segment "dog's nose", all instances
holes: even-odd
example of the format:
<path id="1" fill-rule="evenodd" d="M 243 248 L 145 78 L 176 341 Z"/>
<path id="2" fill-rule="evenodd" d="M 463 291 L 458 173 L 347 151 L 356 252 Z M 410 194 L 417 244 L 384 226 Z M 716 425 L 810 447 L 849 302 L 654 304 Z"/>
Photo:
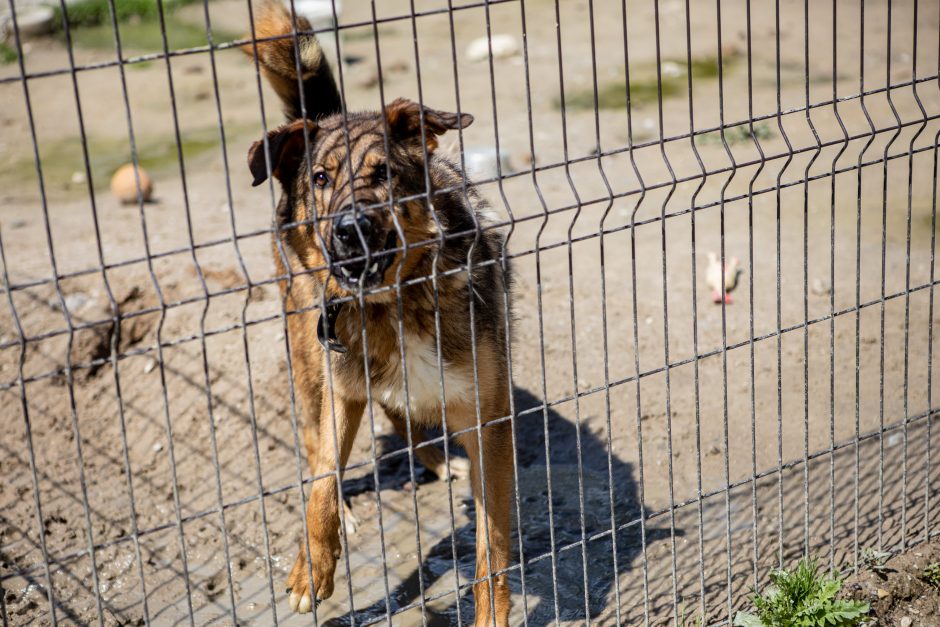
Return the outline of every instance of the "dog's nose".
<path id="1" fill-rule="evenodd" d="M 350 205 L 341 209 L 342 215 L 337 220 L 334 226 L 333 235 L 337 242 L 346 247 L 359 249 L 363 249 L 363 242 L 369 243 L 373 228 L 372 220 L 367 215 L 361 214 L 356 215 Z"/>

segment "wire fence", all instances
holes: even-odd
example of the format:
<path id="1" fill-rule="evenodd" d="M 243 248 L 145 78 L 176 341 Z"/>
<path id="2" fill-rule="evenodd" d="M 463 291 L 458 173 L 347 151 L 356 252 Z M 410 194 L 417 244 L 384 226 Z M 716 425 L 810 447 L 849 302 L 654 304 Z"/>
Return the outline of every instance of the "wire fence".
<path id="1" fill-rule="evenodd" d="M 937 536 L 933 334 L 940 113 L 940 4 L 921 0 L 849 1 L 530 0 L 289 3 L 290 14 L 313 23 L 273 37 L 254 32 L 259 5 L 237 0 L 146 4 L 107 0 L 98 21 L 80 21 L 91 0 L 45 6 L 10 0 L 2 20 L 10 61 L 0 66 L 2 102 L 0 380 L 3 411 L 0 558 L 0 604 L 4 623 L 463 624 L 500 609 L 498 587 L 508 585 L 509 624 L 729 624 L 773 568 L 812 554 L 830 569 L 857 572 L 868 547 L 897 554 Z M 388 111 L 399 96 L 457 116 L 440 138 L 428 111 L 418 118 L 420 164 L 445 156 L 459 175 L 442 178 L 429 166 L 405 173 L 390 159 L 394 120 L 381 115 L 378 147 L 394 177 L 419 180 L 414 191 L 381 197 L 348 196 L 349 210 L 283 214 L 275 140 L 280 105 L 252 51 L 289 41 L 300 70 L 304 37 L 318 35 L 345 107 L 335 116 L 337 175 L 358 177 L 359 110 Z M 316 570 L 318 517 L 330 501 L 339 526 L 334 592 L 309 615 L 296 613 L 290 590 Z M 337 223 L 385 210 L 392 244 L 375 251 L 358 222 L 359 257 L 333 258 Z M 375 287 L 322 291 L 321 284 L 366 271 L 376 259 L 391 278 Z M 263 136 L 264 186 L 254 187 L 243 155 Z M 313 158 L 294 199 L 319 199 Z M 511 517 L 511 537 L 485 523 L 495 512 Z M 459 225 L 442 208 L 450 203 L 475 208 Z M 303 260 L 296 234 L 304 234 L 322 257 Z M 320 383 L 302 352 L 321 355 L 325 374 Z M 426 344 L 412 342 L 415 312 L 422 311 Z M 345 399 L 365 398 L 359 430 Z M 466 470 L 491 466 L 477 492 Z M 133 164 L 125 181 L 108 181 L 122 163 Z M 307 155 L 323 145 L 302 129 Z M 405 206 L 437 207 L 416 218 Z M 329 460 L 307 452 L 312 437 Z M 395 370 L 399 388 L 381 378 Z M 435 412 L 416 404 L 433 397 Z"/>

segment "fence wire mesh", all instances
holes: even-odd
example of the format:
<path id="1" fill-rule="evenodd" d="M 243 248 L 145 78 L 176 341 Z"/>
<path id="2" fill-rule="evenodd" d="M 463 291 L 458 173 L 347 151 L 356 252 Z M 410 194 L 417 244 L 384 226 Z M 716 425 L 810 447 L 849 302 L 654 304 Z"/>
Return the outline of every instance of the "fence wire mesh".
<path id="1" fill-rule="evenodd" d="M 509 582 L 509 624 L 729 624 L 772 569 L 810 554 L 831 570 L 858 571 L 865 548 L 900 553 L 937 536 L 933 361 L 940 99 L 940 2 L 920 0 L 715 0 L 289 1 L 292 32 L 270 36 L 254 29 L 261 3 L 243 0 L 59 1 L 55 6 L 7 0 L 0 76 L 3 164 L 0 174 L 0 394 L 3 408 L 0 549 L 0 605 L 4 623 L 465 624 L 499 608 L 498 586 Z M 388 157 L 387 196 L 344 196 L 348 209 L 283 214 L 274 131 L 281 123 L 280 104 L 253 52 L 289 41 L 299 70 L 311 32 L 317 34 L 339 90 L 335 177 L 358 177 L 359 110 L 389 111 L 397 97 L 476 119 L 442 134 L 427 110 L 417 118 L 414 163 L 453 162 L 450 178 L 392 162 L 396 120 L 383 116 L 373 149 Z M 309 615 L 291 611 L 288 576 L 312 577 L 319 560 L 314 536 L 329 501 L 339 522 L 334 592 Z M 335 284 L 378 263 L 388 279 L 377 286 L 284 297 L 329 274 Z M 358 219 L 371 210 L 390 215 L 389 246 L 374 249 Z M 360 257 L 333 259 L 337 224 L 352 217 Z M 294 194 L 314 208 L 320 163 L 311 158 Z M 261 137 L 265 184 L 254 188 L 243 155 Z M 354 351 L 320 350 L 316 338 L 327 318 Z M 415 294 L 429 299 L 422 343 L 412 331 Z M 511 538 L 477 524 L 495 511 L 512 517 Z M 441 208 L 451 202 L 476 208 L 458 227 Z M 300 111 L 319 112 L 321 92 L 300 89 Z M 323 255 L 299 262 L 298 232 Z M 323 381 L 300 356 L 304 350 L 322 355 Z M 467 469 L 492 465 L 476 495 Z M 340 370 L 351 358 L 364 373 L 354 383 Z M 316 153 L 319 140 L 302 129 L 303 151 Z M 509 562 L 483 548 L 505 541 Z M 351 394 L 365 399 L 359 430 Z M 308 433 L 310 415 L 320 415 L 320 434 Z M 401 178 L 415 179 L 413 191 L 399 194 Z M 311 436 L 325 459 L 307 453 Z M 424 207 L 421 219 L 400 207 Z M 397 371 L 398 388 L 381 378 Z"/>

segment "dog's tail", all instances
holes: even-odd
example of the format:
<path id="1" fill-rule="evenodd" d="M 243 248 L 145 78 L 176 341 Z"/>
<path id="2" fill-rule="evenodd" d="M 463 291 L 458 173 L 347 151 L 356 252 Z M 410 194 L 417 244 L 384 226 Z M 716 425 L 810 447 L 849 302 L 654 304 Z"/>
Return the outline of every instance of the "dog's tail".
<path id="1" fill-rule="evenodd" d="M 258 62 L 262 72 L 282 101 L 284 112 L 288 122 L 304 117 L 303 109 L 308 119 L 315 119 L 341 111 L 342 104 L 340 94 L 325 55 L 307 20 L 298 15 L 295 22 L 281 0 L 266 0 L 257 11 L 254 19 L 255 43 L 250 42 L 242 46 L 242 50 L 250 56 L 254 57 L 256 45 Z M 296 26 L 296 41 L 292 35 Z M 295 52 L 299 52 L 299 62 Z M 298 68 L 301 76 L 298 81 Z"/>

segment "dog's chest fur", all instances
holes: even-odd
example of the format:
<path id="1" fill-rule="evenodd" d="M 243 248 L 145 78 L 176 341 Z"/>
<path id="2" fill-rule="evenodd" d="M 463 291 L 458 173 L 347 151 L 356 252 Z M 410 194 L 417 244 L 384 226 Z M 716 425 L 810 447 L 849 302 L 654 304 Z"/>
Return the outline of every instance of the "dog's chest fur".
<path id="1" fill-rule="evenodd" d="M 423 337 L 406 331 L 404 341 L 405 368 L 402 367 L 402 357 L 400 351 L 391 356 L 379 376 L 373 378 L 373 397 L 383 405 L 405 410 L 406 400 L 411 410 L 428 410 L 440 408 L 442 395 L 441 386 L 442 378 L 444 385 L 444 397 L 448 402 L 472 400 L 472 375 L 468 377 L 461 369 L 443 359 L 439 361 L 435 344 L 431 338 Z"/>
<path id="2" fill-rule="evenodd" d="M 447 403 L 473 401 L 473 378 L 472 369 L 463 364 L 454 364 L 444 357 L 439 358 L 434 335 L 404 324 L 404 357 L 402 354 L 398 321 L 394 315 L 382 318 L 371 318 L 367 327 L 367 337 L 369 344 L 369 374 L 371 386 L 371 398 L 383 406 L 405 412 L 407 406 L 411 413 L 425 414 L 440 410 L 442 402 L 442 380 L 444 385 L 443 396 Z M 362 383 L 361 393 L 366 392 L 361 361 L 361 345 L 358 337 L 351 344 L 346 364 L 355 368 Z"/>

